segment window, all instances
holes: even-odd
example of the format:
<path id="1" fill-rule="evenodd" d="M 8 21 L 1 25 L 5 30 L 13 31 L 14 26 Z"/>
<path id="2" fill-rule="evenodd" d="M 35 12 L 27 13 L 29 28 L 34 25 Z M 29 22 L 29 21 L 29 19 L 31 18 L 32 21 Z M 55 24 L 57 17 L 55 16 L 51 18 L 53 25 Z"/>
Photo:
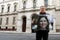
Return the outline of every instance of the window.
<path id="1" fill-rule="evenodd" d="M 0 25 L 0 29 L 1 31 L 1 27 Z"/>
<path id="2" fill-rule="evenodd" d="M 2 5 L 1 8 L 1 13 L 3 13 L 4 9 L 4 5 Z"/>
<path id="3" fill-rule="evenodd" d="M 7 25 L 6 27 L 6 31 L 8 29 Z"/>
<path id="4" fill-rule="evenodd" d="M 8 22 L 9 18 L 7 16 L 6 21 L 6 25 L 8 25 Z"/>
<path id="5" fill-rule="evenodd" d="M 14 12 L 15 12 L 17 8 L 17 4 L 19 3 L 15 2 L 14 5 Z"/>
<path id="6" fill-rule="evenodd" d="M 36 8 L 36 0 L 33 0 L 33 8 Z"/>
<path id="7" fill-rule="evenodd" d="M 0 18 L 0 26 L 2 23 L 2 18 Z"/>
<path id="8" fill-rule="evenodd" d="M 24 1 L 23 4 L 23 9 L 27 8 L 26 7 L 26 1 Z"/>
<path id="9" fill-rule="evenodd" d="M 15 26 L 13 26 L 12 29 L 15 30 Z"/>
<path id="10" fill-rule="evenodd" d="M 16 10 L 17 5 L 14 5 L 14 13 Z"/>
<path id="11" fill-rule="evenodd" d="M 8 13 L 10 10 L 10 6 L 8 6 Z"/>
<path id="12" fill-rule="evenodd" d="M 7 12 L 10 12 L 10 4 L 6 5 L 9 6 L 7 8 Z"/>
<path id="13" fill-rule="evenodd" d="M 47 8 L 48 5 L 48 0 L 44 0 L 45 3 L 44 3 Z"/>
<path id="14" fill-rule="evenodd" d="M 13 24 L 15 24 L 15 18 L 17 17 L 13 17 Z"/>

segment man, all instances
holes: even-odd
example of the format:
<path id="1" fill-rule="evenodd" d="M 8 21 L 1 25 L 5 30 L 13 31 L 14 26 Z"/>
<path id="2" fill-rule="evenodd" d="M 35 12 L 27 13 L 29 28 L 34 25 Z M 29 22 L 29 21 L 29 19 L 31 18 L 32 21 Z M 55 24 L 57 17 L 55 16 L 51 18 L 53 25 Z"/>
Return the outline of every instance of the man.
<path id="1" fill-rule="evenodd" d="M 48 33 L 49 33 L 49 25 L 48 28 L 45 28 L 43 29 L 43 28 L 39 28 L 38 24 L 37 23 L 36 40 L 41 40 L 41 38 L 43 38 L 43 40 L 48 40 Z M 39 18 L 41 18 L 41 16 L 46 16 L 50 24 L 51 23 L 52 18 L 50 18 L 51 16 L 48 13 L 46 13 L 46 10 L 44 6 L 42 6 L 40 8 Z M 42 27 L 43 27 L 43 25 L 45 25 L 46 22 L 45 21 L 41 21 L 42 24 L 41 25 L 42 25 Z M 42 19 L 45 20 L 45 19 Z M 40 29 L 38 30 L 38 29 Z M 38 19 L 39 20 L 39 19 Z M 39 21 L 38 21 L 39 22 Z M 44 33 L 45 33 L 45 34 Z"/>
<path id="2" fill-rule="evenodd" d="M 53 29 L 53 22 L 54 24 L 53 18 L 54 20 L 53 16 L 47 13 L 46 14 L 46 9 L 43 5 L 42 7 L 41 5 L 40 10 L 39 16 L 47 16 L 48 19 L 50 24 L 51 24 L 50 29 L 54 30 Z"/>

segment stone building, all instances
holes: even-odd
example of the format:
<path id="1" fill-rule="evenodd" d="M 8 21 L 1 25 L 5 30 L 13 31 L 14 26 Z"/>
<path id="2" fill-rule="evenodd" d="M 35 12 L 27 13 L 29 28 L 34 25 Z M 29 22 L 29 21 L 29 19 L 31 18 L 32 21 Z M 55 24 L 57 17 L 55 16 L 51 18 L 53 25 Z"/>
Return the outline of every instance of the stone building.
<path id="1" fill-rule="evenodd" d="M 59 15 L 60 11 L 60 0 L 4 0 L 0 2 L 0 32 L 11 32 L 24 33 L 22 32 L 27 33 L 32 33 L 31 30 L 33 29 L 31 29 L 32 15 L 35 14 L 39 14 L 40 6 L 46 6 L 46 12 L 50 14 L 51 15 L 53 15 L 54 19 L 53 30 L 50 30 L 50 33 L 55 33 L 60 32 L 60 18 L 59 20 L 60 13 Z"/>

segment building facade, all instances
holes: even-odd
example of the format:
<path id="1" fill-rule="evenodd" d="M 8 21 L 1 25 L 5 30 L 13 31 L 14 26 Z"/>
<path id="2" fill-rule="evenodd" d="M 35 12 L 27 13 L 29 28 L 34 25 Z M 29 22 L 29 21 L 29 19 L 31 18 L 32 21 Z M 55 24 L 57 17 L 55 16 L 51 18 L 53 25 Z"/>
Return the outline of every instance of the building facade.
<path id="1" fill-rule="evenodd" d="M 59 20 L 60 13 L 59 15 L 60 11 L 60 3 L 59 5 L 60 1 L 60 0 L 5 0 L 1 2 L 0 3 L 0 32 L 11 32 L 24 33 L 22 32 L 27 33 L 32 33 L 31 25 L 32 19 L 32 15 L 35 14 L 39 14 L 40 6 L 46 6 L 46 12 L 50 14 L 51 15 L 53 15 L 54 19 L 53 30 L 50 30 L 50 33 L 53 33 L 60 32 L 60 18 Z"/>

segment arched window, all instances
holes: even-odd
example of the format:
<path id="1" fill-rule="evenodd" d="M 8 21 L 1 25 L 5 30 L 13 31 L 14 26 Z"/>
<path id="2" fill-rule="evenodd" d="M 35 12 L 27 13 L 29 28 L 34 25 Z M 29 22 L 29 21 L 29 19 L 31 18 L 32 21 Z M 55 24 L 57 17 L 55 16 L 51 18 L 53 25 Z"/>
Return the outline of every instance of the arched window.
<path id="1" fill-rule="evenodd" d="M 22 32 L 26 32 L 26 16 L 24 14 L 22 17 Z"/>
<path id="2" fill-rule="evenodd" d="M 8 25 L 9 19 L 7 16 L 6 21 L 6 25 Z"/>
<path id="3" fill-rule="evenodd" d="M 2 25 L 2 18 L 0 18 L 0 25 Z"/>
<path id="4" fill-rule="evenodd" d="M 17 9 L 17 4 L 19 3 L 15 2 L 14 5 L 14 13 Z"/>
<path id="5" fill-rule="evenodd" d="M 7 8 L 7 12 L 10 12 L 10 4 L 6 5 L 9 6 Z"/>
<path id="6" fill-rule="evenodd" d="M 4 11 L 4 5 L 2 5 L 1 8 L 1 13 L 5 12 Z"/>
<path id="7" fill-rule="evenodd" d="M 15 22 L 16 17 L 13 17 L 13 24 L 14 26 Z"/>
<path id="8" fill-rule="evenodd" d="M 16 10 L 17 5 L 14 5 L 14 13 Z"/>

